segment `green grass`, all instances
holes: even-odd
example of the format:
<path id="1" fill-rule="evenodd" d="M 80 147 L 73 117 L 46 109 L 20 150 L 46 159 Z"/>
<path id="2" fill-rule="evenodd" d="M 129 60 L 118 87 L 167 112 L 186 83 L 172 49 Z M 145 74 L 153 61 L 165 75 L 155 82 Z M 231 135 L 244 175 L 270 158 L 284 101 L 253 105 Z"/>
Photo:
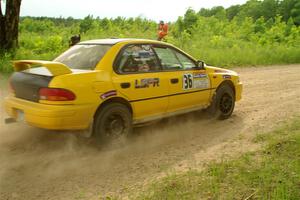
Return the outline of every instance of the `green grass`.
<path id="1" fill-rule="evenodd" d="M 2 72 L 4 74 L 11 73 L 13 70 L 12 61 L 11 63 L 12 58 L 11 54 L 7 53 L 2 54 L 0 53 L 1 58 L 0 59 L 0 72 Z"/>
<path id="2" fill-rule="evenodd" d="M 239 158 L 231 161 L 226 160 L 217 163 L 213 163 L 204 171 L 191 170 L 181 174 L 172 174 L 154 183 L 145 191 L 139 195 L 137 199 L 186 199 L 188 200 L 197 199 L 274 199 L 287 200 L 300 199 L 300 118 L 296 118 L 292 123 L 287 124 L 280 128 L 268 134 L 259 134 L 254 141 L 260 143 L 264 142 L 268 145 L 263 150 L 253 153 L 246 153 Z"/>
<path id="3" fill-rule="evenodd" d="M 6 87 L 7 85 L 7 84 L 10 74 L 6 73 L 0 73 L 0 89 L 2 89 Z"/>
<path id="4" fill-rule="evenodd" d="M 229 68 L 239 66 L 253 66 L 300 63 L 300 26 L 294 25 L 291 21 L 285 22 L 280 15 L 271 20 L 260 19 L 256 21 L 250 17 L 246 17 L 240 16 L 231 20 L 225 18 L 211 17 L 204 17 L 192 12 L 174 22 L 170 23 L 167 42 L 175 45 L 192 55 L 197 59 L 202 60 L 211 65 L 216 66 Z M 114 37 L 119 38 L 134 38 L 157 39 L 157 22 L 140 17 L 127 19 L 121 17 L 113 19 L 100 19 L 89 16 L 84 19 L 80 20 L 57 18 L 41 18 L 23 17 L 20 22 L 19 29 L 19 48 L 15 50 L 12 54 L 7 53 L 3 54 L 0 48 L 0 72 L 10 73 L 13 70 L 9 60 L 28 59 L 51 60 L 68 48 L 69 39 L 73 35 L 81 33 L 81 37 L 82 41 L 91 39 L 110 38 Z"/>
<path id="5" fill-rule="evenodd" d="M 265 32 L 257 32 L 254 27 L 256 26 L 255 22 L 249 19 L 227 21 L 217 19 L 213 17 L 205 18 L 199 16 L 199 19 L 193 23 L 193 28 L 187 29 L 182 28 L 179 22 L 170 23 L 170 30 L 166 41 L 179 47 L 196 58 L 204 61 L 209 64 L 214 66 L 230 68 L 238 66 L 253 66 L 300 63 L 300 26 L 292 26 L 279 19 L 269 26 L 264 22 Z M 80 26 L 87 21 L 74 21 L 67 25 L 63 24 L 64 19 L 60 22 L 56 21 L 55 23 L 48 19 L 41 20 L 32 18 L 26 18 L 20 22 L 19 41 L 19 48 L 12 53 L 7 53 L 3 54 L 0 48 L 0 72 L 9 73 L 13 71 L 12 68 L 11 60 L 27 59 L 52 60 L 68 48 L 68 41 L 71 36 L 80 32 Z M 150 20 L 138 18 L 134 19 L 122 20 L 118 22 L 113 20 L 105 20 L 104 24 L 98 19 L 92 19 L 92 23 L 86 32 L 82 32 L 81 36 L 82 40 L 117 37 L 118 38 L 137 38 L 156 39 L 157 28 L 157 24 Z"/>
<path id="6" fill-rule="evenodd" d="M 208 63 L 214 66 L 228 67 L 228 68 L 244 66 L 259 66 L 266 65 L 287 64 L 300 63 L 300 48 L 294 47 L 275 46 L 271 47 L 256 46 L 250 47 L 236 47 L 221 49 L 207 48 L 209 49 L 199 49 L 201 50 L 193 49 L 191 53 L 197 57 L 201 57 Z"/>
<path id="7" fill-rule="evenodd" d="M 204 48 L 199 48 L 196 46 L 185 47 L 184 50 L 192 55 L 196 58 L 200 58 L 210 65 L 214 66 L 230 68 L 245 66 L 273 65 L 276 64 L 287 64 L 300 63 L 300 48 L 294 47 L 275 46 L 271 47 L 254 46 L 250 46 L 244 47 L 240 47 L 224 48 L 224 49 L 208 47 Z M 61 52 L 49 50 L 50 51 L 40 50 L 39 48 L 33 49 L 21 47 L 21 48 L 17 50 L 14 58 L 15 60 L 22 59 L 50 60 L 52 60 L 66 49 L 68 47 L 60 47 Z M 5 54 L 0 60 L 0 72 L 6 73 L 10 73 L 13 71 L 12 62 L 11 64 L 12 56 L 9 54 Z"/>

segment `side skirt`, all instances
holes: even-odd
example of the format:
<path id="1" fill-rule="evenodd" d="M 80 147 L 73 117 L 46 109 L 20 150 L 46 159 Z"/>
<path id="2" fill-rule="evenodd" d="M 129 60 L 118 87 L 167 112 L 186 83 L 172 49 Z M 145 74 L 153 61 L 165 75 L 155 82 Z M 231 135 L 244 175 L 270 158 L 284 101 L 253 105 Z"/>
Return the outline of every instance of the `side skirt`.
<path id="1" fill-rule="evenodd" d="M 157 115 L 151 116 L 145 118 L 139 119 L 134 119 L 133 122 L 134 126 L 139 126 L 146 123 L 153 121 L 158 120 L 165 118 L 174 116 L 184 114 L 195 111 L 207 108 L 210 105 L 204 105 L 200 106 L 196 106 L 189 108 L 176 111 L 172 112 L 168 112 L 164 114 Z"/>

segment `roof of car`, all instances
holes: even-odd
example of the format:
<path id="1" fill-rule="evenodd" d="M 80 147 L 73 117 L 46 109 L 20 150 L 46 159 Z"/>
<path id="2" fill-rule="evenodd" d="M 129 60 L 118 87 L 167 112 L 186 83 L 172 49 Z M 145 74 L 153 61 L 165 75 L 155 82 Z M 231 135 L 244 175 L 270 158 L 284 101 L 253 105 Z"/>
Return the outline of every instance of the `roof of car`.
<path id="1" fill-rule="evenodd" d="M 98 39 L 85 41 L 78 43 L 81 44 L 102 44 L 113 45 L 120 42 L 141 42 L 158 43 L 162 43 L 164 42 L 160 42 L 156 40 L 144 39 L 128 38 L 113 38 L 109 39 Z"/>

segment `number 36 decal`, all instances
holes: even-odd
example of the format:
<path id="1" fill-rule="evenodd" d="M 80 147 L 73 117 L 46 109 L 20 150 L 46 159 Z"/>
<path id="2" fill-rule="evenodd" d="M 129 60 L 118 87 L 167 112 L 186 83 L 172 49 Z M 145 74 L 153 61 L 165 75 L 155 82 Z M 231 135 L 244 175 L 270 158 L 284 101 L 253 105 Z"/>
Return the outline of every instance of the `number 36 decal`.
<path id="1" fill-rule="evenodd" d="M 184 74 L 183 77 L 183 89 L 185 90 L 194 88 L 193 87 L 193 75 L 191 74 Z"/>
<path id="2" fill-rule="evenodd" d="M 210 87 L 210 82 L 207 74 L 202 73 L 198 74 L 200 73 L 195 74 L 195 73 L 193 74 L 184 74 L 183 77 L 183 90 L 196 89 L 206 89 Z"/>

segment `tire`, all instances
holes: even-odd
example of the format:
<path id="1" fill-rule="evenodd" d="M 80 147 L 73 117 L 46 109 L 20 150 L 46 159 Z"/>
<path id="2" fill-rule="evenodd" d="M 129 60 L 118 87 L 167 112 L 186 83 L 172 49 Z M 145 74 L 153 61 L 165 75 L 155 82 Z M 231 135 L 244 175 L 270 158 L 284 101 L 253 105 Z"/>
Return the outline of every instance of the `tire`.
<path id="1" fill-rule="evenodd" d="M 233 89 L 228 85 L 223 85 L 219 88 L 218 88 L 213 98 L 212 104 L 209 106 L 208 110 L 209 112 L 214 118 L 222 120 L 226 119 L 230 117 L 234 109 L 235 105 L 235 97 Z"/>
<path id="2" fill-rule="evenodd" d="M 126 141 L 127 137 L 131 134 L 132 130 L 132 115 L 128 108 L 124 105 L 120 103 L 110 103 L 99 110 L 95 117 L 94 121 L 93 130 L 93 135 L 96 139 L 96 142 L 100 144 L 115 144 L 120 145 Z"/>

